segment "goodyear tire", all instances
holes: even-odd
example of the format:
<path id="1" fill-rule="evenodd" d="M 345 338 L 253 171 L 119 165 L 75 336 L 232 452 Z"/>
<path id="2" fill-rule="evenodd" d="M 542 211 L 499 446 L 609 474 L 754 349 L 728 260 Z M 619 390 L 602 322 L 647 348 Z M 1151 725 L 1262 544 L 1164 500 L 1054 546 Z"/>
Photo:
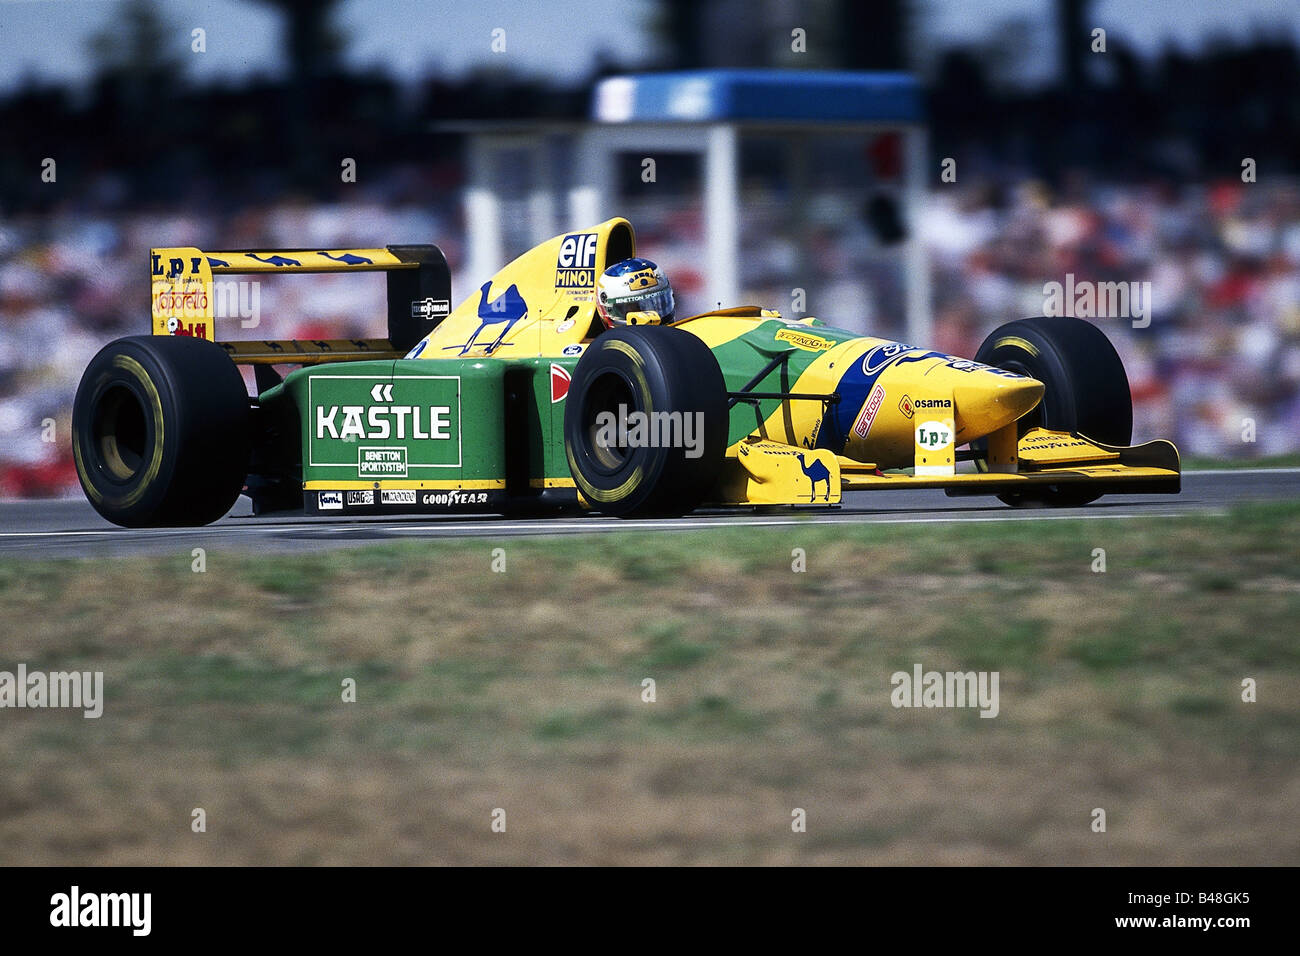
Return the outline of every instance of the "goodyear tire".
<path id="1" fill-rule="evenodd" d="M 240 494 L 246 477 L 250 450 L 249 399 L 241 374 L 220 347 L 203 339 L 157 336 L 134 336 L 111 342 L 92 359 L 78 387 L 73 408 L 73 452 L 80 481 L 91 504 L 108 520 L 127 527 L 208 524 L 227 512 Z"/>
<path id="2" fill-rule="evenodd" d="M 1129 445 L 1132 433 L 1132 404 L 1128 379 L 1117 352 L 1104 333 L 1092 323 L 1075 317 L 1042 317 L 1013 321 L 998 328 L 985 339 L 975 358 L 979 362 L 1033 377 L 1044 383 L 1045 389 L 1041 404 L 1020 420 L 1020 434 L 1035 426 L 1071 432 L 1112 445 Z M 998 495 L 1004 503 L 1014 506 L 1079 506 L 1101 497 L 1085 487 L 1064 484 L 1043 486 L 1030 491 Z"/>
<path id="3" fill-rule="evenodd" d="M 717 361 L 705 343 L 689 332 L 665 326 L 621 327 L 600 335 L 588 348 L 573 371 L 564 422 L 566 456 L 579 493 L 596 510 L 624 517 L 684 515 L 699 505 L 717 482 L 726 447 L 729 416 L 725 383 Z M 660 423 L 644 429 L 639 441 L 634 428 L 638 421 Z M 620 406 L 627 411 L 625 434 L 619 435 Z M 674 427 L 666 436 L 661 426 L 665 421 Z"/>

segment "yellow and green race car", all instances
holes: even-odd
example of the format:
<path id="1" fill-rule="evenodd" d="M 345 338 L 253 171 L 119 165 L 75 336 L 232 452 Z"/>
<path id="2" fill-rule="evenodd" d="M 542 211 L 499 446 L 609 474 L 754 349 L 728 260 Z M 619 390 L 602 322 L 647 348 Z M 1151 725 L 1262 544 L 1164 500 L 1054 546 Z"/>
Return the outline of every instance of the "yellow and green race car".
<path id="1" fill-rule="evenodd" d="M 74 404 L 74 456 L 82 487 L 99 514 L 123 526 L 202 525 L 225 515 L 242 492 L 258 514 L 295 510 L 327 515 L 469 512 L 545 515 L 582 508 L 625 517 L 681 515 L 700 507 L 835 506 L 847 489 L 942 488 L 950 495 L 989 494 L 1010 504 L 1080 505 L 1108 493 L 1179 492 L 1179 452 L 1166 440 L 1131 446 L 1132 409 L 1127 377 L 1114 348 L 1096 325 L 1068 317 L 1014 321 L 992 332 L 973 360 L 839 330 L 809 318 L 793 321 L 760 307 L 729 308 L 664 323 L 655 312 L 632 312 L 627 325 L 606 329 L 596 316 L 596 284 L 605 267 L 636 255 L 634 231 L 624 218 L 547 240 L 515 260 L 453 309 L 447 261 L 435 245 L 373 249 L 207 252 L 187 247 L 152 250 L 152 334 L 118 339 L 99 351 L 84 373 Z M 305 341 L 215 341 L 214 275 L 358 271 L 388 273 L 388 337 L 372 339 Z M 253 365 L 258 394 L 250 396 L 238 365 Z"/>

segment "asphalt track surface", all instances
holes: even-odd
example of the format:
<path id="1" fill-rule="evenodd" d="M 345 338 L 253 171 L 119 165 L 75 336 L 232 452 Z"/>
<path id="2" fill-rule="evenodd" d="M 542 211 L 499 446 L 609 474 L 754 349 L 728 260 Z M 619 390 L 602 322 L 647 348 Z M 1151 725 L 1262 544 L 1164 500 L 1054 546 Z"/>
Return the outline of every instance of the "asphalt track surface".
<path id="1" fill-rule="evenodd" d="M 1011 509 L 991 497 L 951 498 L 937 490 L 895 490 L 848 493 L 839 509 L 773 509 L 766 511 L 702 511 L 681 519 L 629 521 L 598 516 L 528 519 L 462 515 L 352 518 L 288 516 L 253 518 L 243 497 L 228 516 L 205 528 L 121 529 L 100 518 L 85 500 L 0 501 L 0 557 L 92 558 L 136 554 L 165 554 L 197 547 L 265 552 L 307 552 L 343 546 L 426 539 L 505 538 L 534 535 L 635 533 L 648 530 L 684 531 L 735 526 L 765 527 L 881 523 L 920 524 L 966 522 L 1122 519 L 1140 517 L 1173 519 L 1198 514 L 1221 514 L 1237 502 L 1300 500 L 1300 468 L 1280 469 L 1214 470 L 1183 473 L 1182 494 L 1110 496 L 1081 509 Z"/>

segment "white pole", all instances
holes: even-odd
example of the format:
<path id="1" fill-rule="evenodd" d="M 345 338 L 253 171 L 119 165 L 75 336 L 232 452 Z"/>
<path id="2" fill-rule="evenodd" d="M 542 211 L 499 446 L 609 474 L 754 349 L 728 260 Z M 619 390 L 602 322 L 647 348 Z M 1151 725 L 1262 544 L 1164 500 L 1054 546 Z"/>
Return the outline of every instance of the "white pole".
<path id="1" fill-rule="evenodd" d="M 737 136 L 735 126 L 723 123 L 710 126 L 707 139 L 704 212 L 705 216 L 708 308 L 715 308 L 719 302 L 723 308 L 740 305 L 738 219 L 739 210 Z"/>
<path id="2" fill-rule="evenodd" d="M 921 227 L 926 197 L 927 157 L 927 139 L 925 129 L 918 125 L 907 128 L 904 133 L 906 156 L 905 183 L 905 212 L 908 234 L 904 256 L 905 280 L 906 334 L 909 344 L 928 347 L 932 341 L 933 323 L 929 267 Z"/>
<path id="3" fill-rule="evenodd" d="M 534 139 L 530 137 L 527 142 L 527 148 L 531 157 L 531 181 L 528 201 L 530 236 L 534 245 L 544 242 L 557 234 L 554 180 L 554 165 L 552 161 L 552 143 L 549 137 L 543 133 Z"/>
<path id="4" fill-rule="evenodd" d="M 603 200 L 611 178 L 610 171 L 613 157 L 597 126 L 576 136 L 574 142 L 577 169 L 575 178 L 569 193 L 569 222 L 563 229 L 578 229 L 590 227 L 602 221 Z"/>
<path id="5" fill-rule="evenodd" d="M 477 135 L 471 137 L 469 150 L 470 184 L 465 194 L 465 212 L 468 231 L 468 254 L 467 258 L 468 288 L 475 289 L 494 274 L 503 264 L 503 244 L 499 196 L 492 180 L 494 143 L 487 137 Z"/>

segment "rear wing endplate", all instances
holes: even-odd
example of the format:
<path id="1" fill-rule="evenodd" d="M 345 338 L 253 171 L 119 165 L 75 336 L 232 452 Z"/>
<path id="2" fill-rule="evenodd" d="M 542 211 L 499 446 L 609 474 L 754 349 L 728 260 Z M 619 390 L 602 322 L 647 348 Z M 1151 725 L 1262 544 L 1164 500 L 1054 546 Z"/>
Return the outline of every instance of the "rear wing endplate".
<path id="1" fill-rule="evenodd" d="M 240 303 L 250 299 L 240 282 L 217 279 L 224 274 L 241 275 L 296 273 L 385 272 L 387 276 L 387 338 L 346 340 L 290 341 L 233 340 L 220 342 L 239 364 L 307 364 L 354 359 L 401 357 L 451 313 L 451 275 L 444 255 L 436 245 L 423 245 L 399 245 L 368 249 L 308 250 L 251 250 L 235 252 L 206 252 L 193 247 L 168 247 L 151 249 L 152 334 L 201 337 L 217 343 L 215 320 L 234 322 L 241 316 Z"/>

